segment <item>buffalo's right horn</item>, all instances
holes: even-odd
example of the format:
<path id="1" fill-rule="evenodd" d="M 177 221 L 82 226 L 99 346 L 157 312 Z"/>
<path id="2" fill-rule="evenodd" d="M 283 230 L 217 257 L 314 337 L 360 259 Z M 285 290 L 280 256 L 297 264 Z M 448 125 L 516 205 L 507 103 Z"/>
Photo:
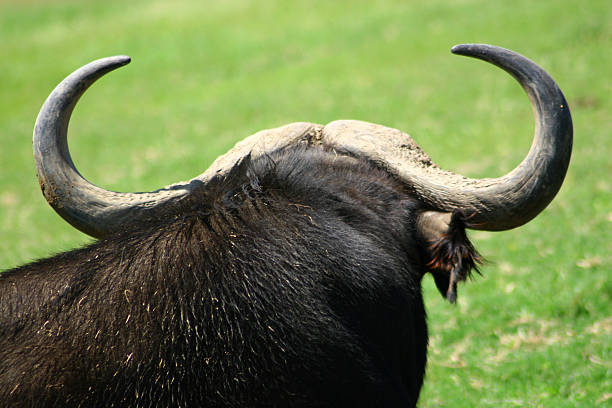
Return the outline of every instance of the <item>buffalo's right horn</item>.
<path id="1" fill-rule="evenodd" d="M 451 213 L 458 209 L 465 217 L 465 224 L 468 228 L 484 230 L 505 230 L 517 227 L 531 220 L 549 204 L 561 187 L 569 164 L 572 147 L 573 129 L 569 107 L 560 89 L 551 77 L 540 67 L 528 59 L 512 51 L 503 48 L 482 44 L 465 44 L 453 47 L 451 52 L 485 60 L 506 70 L 521 84 L 531 100 L 535 115 L 535 134 L 531 148 L 524 160 L 508 174 L 496 179 L 472 179 L 440 169 L 430 159 L 409 136 L 397 130 L 369 123 L 356 121 L 339 121 L 331 123 L 324 128 L 322 140 L 337 150 L 360 156 L 386 169 L 404 183 L 406 187 L 428 205 L 432 211 L 437 212 L 439 221 L 429 212 L 423 223 L 431 233 L 433 225 L 447 225 Z"/>

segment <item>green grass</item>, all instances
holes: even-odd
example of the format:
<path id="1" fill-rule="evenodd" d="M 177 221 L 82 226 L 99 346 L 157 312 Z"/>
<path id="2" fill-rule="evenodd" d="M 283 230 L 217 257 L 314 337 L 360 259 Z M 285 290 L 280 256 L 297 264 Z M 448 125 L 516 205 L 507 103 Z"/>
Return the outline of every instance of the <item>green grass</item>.
<path id="1" fill-rule="evenodd" d="M 519 86 L 502 71 L 481 62 L 451 55 L 448 48 L 460 42 L 486 42 L 517 50 L 545 67 L 564 90 L 574 116 L 575 138 L 572 162 L 563 189 L 548 209 L 527 226 L 503 233 L 473 232 L 472 239 L 489 261 L 482 276 L 460 288 L 457 308 L 442 301 L 428 276 L 423 283 L 432 334 L 427 378 L 420 402 L 421 407 L 589 407 L 612 405 L 612 119 L 612 4 L 607 0 L 579 0 L 494 2 L 489 0 L 357 1 L 125 1 L 10 0 L 0 4 L 0 270 L 87 243 L 90 239 L 65 224 L 45 203 L 37 185 L 31 151 L 31 131 L 40 106 L 52 88 L 72 70 L 98 57 L 124 53 L 133 56 L 132 64 L 104 78 L 89 91 L 77 107 L 70 127 L 70 147 L 77 166 L 93 183 L 119 191 L 145 191 L 199 174 L 219 155 L 241 139 L 257 131 L 296 121 L 325 123 L 338 118 L 354 118 L 388 125 L 409 132 L 440 166 L 474 177 L 499 176 L 514 167 L 529 149 L 533 125 L 531 107 Z"/>

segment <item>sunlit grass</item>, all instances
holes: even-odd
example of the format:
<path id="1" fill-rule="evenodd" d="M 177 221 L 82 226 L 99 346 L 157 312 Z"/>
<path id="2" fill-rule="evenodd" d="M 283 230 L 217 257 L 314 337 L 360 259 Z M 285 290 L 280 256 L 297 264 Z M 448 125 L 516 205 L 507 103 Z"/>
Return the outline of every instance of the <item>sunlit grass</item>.
<path id="1" fill-rule="evenodd" d="M 89 239 L 66 224 L 45 204 L 36 181 L 31 149 L 31 134 L 36 114 L 51 89 L 72 70 L 96 58 L 116 54 L 131 54 L 133 63 L 102 79 L 81 100 L 71 123 L 69 144 L 77 166 L 88 179 L 109 189 L 124 191 L 150 190 L 198 174 L 238 140 L 257 131 L 295 121 L 327 122 L 341 118 L 361 119 L 399 128 L 411 134 L 440 166 L 475 177 L 500 176 L 517 164 L 528 150 L 533 126 L 531 109 L 520 87 L 502 71 L 481 62 L 451 55 L 448 48 L 460 42 L 488 42 L 517 50 L 544 66 L 558 82 L 569 100 L 575 123 L 575 145 L 570 170 L 560 194 L 544 213 L 526 226 L 503 233 L 472 232 L 473 241 L 489 261 L 480 278 L 460 288 L 457 308 L 444 303 L 428 277 L 424 282 L 431 334 L 430 361 L 420 407 L 543 407 L 608 406 L 612 400 L 612 283 L 612 159 L 612 80 L 612 6 L 605 0 L 491 2 L 483 0 L 389 1 L 130 1 L 15 1 L 0 2 L 0 270 L 86 243 Z"/>

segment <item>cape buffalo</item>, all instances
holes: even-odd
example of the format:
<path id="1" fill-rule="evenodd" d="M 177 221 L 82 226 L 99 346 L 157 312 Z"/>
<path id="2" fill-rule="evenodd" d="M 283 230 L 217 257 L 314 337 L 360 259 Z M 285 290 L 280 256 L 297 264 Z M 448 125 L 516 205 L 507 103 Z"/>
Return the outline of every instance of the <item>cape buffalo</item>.
<path id="1" fill-rule="evenodd" d="M 535 138 L 527 157 L 509 174 L 496 179 L 470 179 L 439 169 L 409 136 L 397 130 L 370 123 L 343 120 L 324 125 L 297 123 L 258 133 L 242 141 L 198 177 L 148 193 L 114 193 L 92 185 L 79 174 L 70 158 L 66 138 L 69 119 L 79 97 L 101 76 L 129 62 L 123 55 L 94 61 L 71 74 L 52 92 L 40 111 L 34 130 L 34 151 L 40 185 L 49 204 L 74 227 L 98 239 L 94 244 L 4 272 L 0 277 L 0 400 L 5 407 L 116 407 L 403 406 L 415 406 L 425 373 L 427 340 L 426 316 L 421 291 L 421 278 L 430 271 L 442 295 L 454 303 L 458 284 L 478 268 L 479 257 L 466 236 L 465 229 L 506 230 L 525 224 L 545 208 L 559 190 L 569 163 L 573 133 L 569 108 L 559 88 L 541 67 L 512 51 L 487 45 L 470 44 L 453 47 L 452 52 L 485 60 L 506 70 L 523 86 L 534 107 L 536 121 Z"/>

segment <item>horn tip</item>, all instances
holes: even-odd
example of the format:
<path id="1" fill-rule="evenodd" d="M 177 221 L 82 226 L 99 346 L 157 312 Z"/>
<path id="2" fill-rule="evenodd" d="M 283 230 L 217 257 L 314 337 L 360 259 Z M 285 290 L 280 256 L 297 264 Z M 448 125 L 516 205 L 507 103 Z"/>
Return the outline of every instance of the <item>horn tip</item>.
<path id="1" fill-rule="evenodd" d="M 91 69 L 95 72 L 99 72 L 99 74 L 96 78 L 108 72 L 131 63 L 131 57 L 124 55 L 116 55 L 99 59 L 94 61 L 87 65 L 81 68 Z"/>
<path id="2" fill-rule="evenodd" d="M 451 53 L 459 55 L 469 56 L 473 55 L 486 48 L 492 48 L 492 46 L 485 44 L 481 44 L 470 43 L 466 44 L 460 44 L 456 45 L 451 48 Z"/>
<path id="3" fill-rule="evenodd" d="M 113 57 L 116 59 L 116 63 L 121 66 L 129 64 L 131 61 L 131 57 L 126 55 L 120 55 Z"/>

